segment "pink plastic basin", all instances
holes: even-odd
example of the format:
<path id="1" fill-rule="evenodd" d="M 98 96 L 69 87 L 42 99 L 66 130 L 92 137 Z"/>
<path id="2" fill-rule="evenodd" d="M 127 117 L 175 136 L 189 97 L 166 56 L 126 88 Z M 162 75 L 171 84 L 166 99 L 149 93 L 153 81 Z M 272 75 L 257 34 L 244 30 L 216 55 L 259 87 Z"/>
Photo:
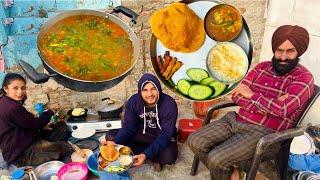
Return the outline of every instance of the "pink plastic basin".
<path id="1" fill-rule="evenodd" d="M 86 164 L 82 163 L 75 162 L 71 162 L 71 163 L 66 164 L 61 167 L 58 172 L 58 176 L 59 180 L 73 180 L 77 179 L 82 180 L 86 180 L 87 178 L 88 173 L 88 169 L 86 166 Z"/>

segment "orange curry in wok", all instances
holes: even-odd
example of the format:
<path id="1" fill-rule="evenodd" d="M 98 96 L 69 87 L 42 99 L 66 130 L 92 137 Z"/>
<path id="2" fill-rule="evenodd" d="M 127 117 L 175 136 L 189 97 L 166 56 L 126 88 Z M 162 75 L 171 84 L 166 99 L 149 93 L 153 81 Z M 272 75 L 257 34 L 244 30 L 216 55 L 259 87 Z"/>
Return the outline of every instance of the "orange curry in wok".
<path id="1" fill-rule="evenodd" d="M 76 15 L 64 19 L 51 26 L 43 36 L 39 40 L 39 47 L 40 53 L 44 59 L 50 66 L 59 72 L 73 78 L 91 81 L 102 81 L 111 79 L 119 76 L 127 71 L 133 63 L 133 44 L 128 35 L 119 25 L 103 17 L 91 15 Z"/>

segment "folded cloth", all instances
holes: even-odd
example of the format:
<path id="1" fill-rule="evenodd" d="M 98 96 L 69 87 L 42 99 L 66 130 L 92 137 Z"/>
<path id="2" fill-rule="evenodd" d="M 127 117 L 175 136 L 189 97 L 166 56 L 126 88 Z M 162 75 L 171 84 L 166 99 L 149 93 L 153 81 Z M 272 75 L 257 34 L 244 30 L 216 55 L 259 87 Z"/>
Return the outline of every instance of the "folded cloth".
<path id="1" fill-rule="evenodd" d="M 291 169 L 299 171 L 311 171 L 316 173 L 320 173 L 320 155 L 318 154 L 309 154 L 311 155 L 303 154 L 291 154 L 290 152 L 288 163 L 288 165 Z"/>

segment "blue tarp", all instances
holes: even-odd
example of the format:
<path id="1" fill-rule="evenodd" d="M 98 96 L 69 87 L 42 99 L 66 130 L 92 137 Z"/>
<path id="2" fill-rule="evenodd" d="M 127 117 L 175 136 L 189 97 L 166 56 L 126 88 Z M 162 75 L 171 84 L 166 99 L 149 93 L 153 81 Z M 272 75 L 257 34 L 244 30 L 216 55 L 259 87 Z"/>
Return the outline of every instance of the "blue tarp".
<path id="1" fill-rule="evenodd" d="M 4 79 L 5 73 L 1 72 L 0 73 L 0 87 L 2 87 L 3 79 Z"/>
<path id="2" fill-rule="evenodd" d="M 320 173 L 320 155 L 318 154 L 309 154 L 311 155 L 304 154 L 300 155 L 296 154 L 290 154 L 289 156 L 288 165 L 291 169 L 299 171 L 311 171 L 316 173 Z"/>
<path id="3" fill-rule="evenodd" d="M 119 174 L 113 174 L 105 172 L 101 172 L 99 175 L 101 180 L 131 180 L 131 178 L 127 172 L 126 172 Z"/>

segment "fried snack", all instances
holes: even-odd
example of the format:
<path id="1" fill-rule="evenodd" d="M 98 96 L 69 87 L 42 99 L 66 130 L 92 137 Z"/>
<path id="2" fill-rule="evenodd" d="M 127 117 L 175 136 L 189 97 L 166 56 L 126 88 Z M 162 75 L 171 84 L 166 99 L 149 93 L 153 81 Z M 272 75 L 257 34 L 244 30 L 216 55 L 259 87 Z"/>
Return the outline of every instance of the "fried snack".
<path id="1" fill-rule="evenodd" d="M 171 71 L 173 67 L 177 60 L 177 58 L 175 57 L 173 57 L 170 62 L 164 73 L 162 74 L 164 77 L 166 79 Z"/>
<path id="2" fill-rule="evenodd" d="M 164 63 L 162 68 L 160 72 L 162 74 L 165 72 L 172 59 L 172 57 L 170 56 L 166 56 L 168 57 L 164 57 Z"/>
<path id="3" fill-rule="evenodd" d="M 151 29 L 153 33 L 162 43 L 166 48 L 176 51 L 181 52 L 191 52 L 195 51 L 201 47 L 204 42 L 206 36 L 205 33 L 203 20 L 197 16 L 195 12 L 190 9 L 186 4 L 182 3 L 172 3 L 172 4 L 161 9 L 153 13 L 150 20 Z"/>
<path id="4" fill-rule="evenodd" d="M 162 68 L 163 70 L 163 60 L 161 56 L 157 56 L 157 57 L 156 59 L 160 72 Z"/>
<path id="5" fill-rule="evenodd" d="M 171 61 L 172 57 L 170 55 L 169 51 L 166 51 L 164 55 L 164 61 L 163 66 L 160 72 L 161 74 L 164 73 L 168 66 Z"/>
<path id="6" fill-rule="evenodd" d="M 165 51 L 164 57 L 165 56 L 170 56 L 170 51 Z"/>
<path id="7" fill-rule="evenodd" d="M 105 160 L 101 155 L 100 153 L 98 160 L 99 170 L 101 170 L 108 166 L 110 162 Z"/>
<path id="8" fill-rule="evenodd" d="M 176 61 L 176 62 L 173 67 L 171 71 L 167 77 L 164 78 L 167 80 L 169 80 L 173 75 L 183 64 L 181 61 Z"/>
<path id="9" fill-rule="evenodd" d="M 101 146 L 100 148 L 100 152 L 103 158 L 108 161 L 111 162 L 112 162 L 118 159 L 119 155 L 119 153 L 117 149 L 116 149 L 114 145 L 110 144 L 109 144 L 105 146 Z"/>

